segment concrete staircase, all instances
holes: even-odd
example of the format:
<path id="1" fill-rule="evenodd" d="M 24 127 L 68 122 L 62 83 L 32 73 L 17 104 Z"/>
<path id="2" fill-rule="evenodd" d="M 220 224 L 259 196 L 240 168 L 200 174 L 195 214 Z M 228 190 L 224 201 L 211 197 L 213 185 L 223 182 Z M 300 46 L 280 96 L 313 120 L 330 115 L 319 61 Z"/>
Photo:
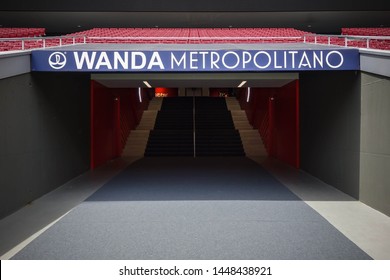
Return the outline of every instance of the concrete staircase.
<path id="1" fill-rule="evenodd" d="M 195 120 L 196 142 L 196 156 L 245 156 L 245 153 L 239 132 L 235 127 L 232 116 L 224 99 L 219 97 L 195 97 Z"/>
<path id="2" fill-rule="evenodd" d="M 193 129 L 193 98 L 189 97 L 171 97 L 163 99 L 161 110 L 159 110 L 156 118 L 154 128 L 150 132 L 149 138 L 147 142 L 145 153 L 145 157 L 168 156 L 193 156 L 194 152 Z"/>
<path id="3" fill-rule="evenodd" d="M 267 152 L 265 148 L 261 138 L 259 132 L 251 126 L 247 118 L 245 111 L 241 109 L 240 105 L 235 97 L 226 97 L 226 102 L 228 109 L 231 113 L 235 127 L 240 133 L 241 139 L 244 149 L 245 153 L 247 157 L 263 157 L 267 156 Z"/>
<path id="4" fill-rule="evenodd" d="M 153 98 L 150 102 L 147 110 L 144 111 L 140 122 L 136 129 L 131 131 L 126 143 L 125 147 L 122 153 L 122 157 L 143 157 L 145 152 L 150 132 L 154 127 L 157 114 L 161 107 L 162 102 L 162 98 Z"/>

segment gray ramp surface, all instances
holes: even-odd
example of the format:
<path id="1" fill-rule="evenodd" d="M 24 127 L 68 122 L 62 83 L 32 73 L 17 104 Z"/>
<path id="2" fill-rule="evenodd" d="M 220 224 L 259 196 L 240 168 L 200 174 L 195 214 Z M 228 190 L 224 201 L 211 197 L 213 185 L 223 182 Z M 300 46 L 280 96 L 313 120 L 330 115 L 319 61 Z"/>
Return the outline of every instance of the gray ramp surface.
<path id="1" fill-rule="evenodd" d="M 321 216 L 258 165 L 247 158 L 184 158 L 144 158 L 131 165 L 101 188 L 14 256 L 14 259 L 266 259 L 369 259 L 371 258 L 336 229 Z"/>

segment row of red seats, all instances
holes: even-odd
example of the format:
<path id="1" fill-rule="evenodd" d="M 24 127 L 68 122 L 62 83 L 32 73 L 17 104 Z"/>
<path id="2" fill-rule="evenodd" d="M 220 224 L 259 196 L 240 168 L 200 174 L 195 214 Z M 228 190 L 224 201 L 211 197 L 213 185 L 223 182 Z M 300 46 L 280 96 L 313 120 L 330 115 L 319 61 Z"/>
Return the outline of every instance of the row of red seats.
<path id="1" fill-rule="evenodd" d="M 87 43 L 113 44 L 213 44 L 236 43 L 295 43 L 302 42 L 302 39 L 298 38 L 284 38 L 280 39 L 270 38 L 250 38 L 252 39 L 244 38 L 214 38 L 210 39 L 206 38 L 198 38 L 194 37 L 186 39 L 186 38 L 181 39 L 179 38 L 172 39 L 166 38 L 162 38 L 158 39 L 153 37 L 149 38 L 135 38 L 129 39 L 125 38 L 117 39 L 116 40 L 114 36 L 113 39 L 107 38 L 92 37 L 87 39 Z"/>
<path id="2" fill-rule="evenodd" d="M 381 27 L 377 28 L 342 28 L 342 33 L 343 35 L 356 36 L 372 36 L 385 37 L 390 36 L 390 28 L 386 27 Z M 369 48 L 379 49 L 386 50 L 390 50 L 390 37 L 388 38 L 375 38 L 369 39 L 368 46 L 369 44 Z M 352 43 L 358 47 L 362 46 L 360 47 L 367 48 L 367 43 L 365 39 L 364 42 L 355 41 L 351 41 L 351 45 Z"/>
<path id="3" fill-rule="evenodd" d="M 44 36 L 45 34 L 45 28 L 0 28 L 0 38 L 14 38 L 29 37 L 33 37 Z"/>
<path id="4" fill-rule="evenodd" d="M 390 28 L 384 27 L 380 27 L 378 28 L 342 28 L 342 35 L 359 36 L 390 36 Z"/>
<path id="5" fill-rule="evenodd" d="M 95 28 L 93 29 L 75 33 L 68 35 L 86 36 L 88 43 L 128 43 L 142 44 L 146 43 L 157 44 L 199 44 L 222 43 L 294 43 L 303 41 L 303 35 L 308 33 L 291 28 Z"/>
<path id="6" fill-rule="evenodd" d="M 70 45 L 74 43 L 83 43 L 85 39 L 81 38 L 75 38 L 73 41 L 73 38 L 60 38 L 41 37 L 37 38 L 33 38 L 25 40 L 5 39 L 0 39 L 0 51 L 17 51 L 34 49 L 48 47 L 56 47 L 62 45 Z"/>
<path id="7" fill-rule="evenodd" d="M 76 36 L 84 36 L 75 39 L 69 38 L 47 38 L 43 37 L 25 40 L 22 44 L 22 40 L 0 40 L 0 51 L 19 50 L 58 46 L 85 42 L 83 37 L 87 37 L 86 43 L 110 43 L 143 44 L 147 43 L 158 44 L 201 44 L 224 43 L 290 43 L 303 42 L 303 35 L 312 35 L 305 38 L 307 43 L 312 43 L 329 44 L 333 45 L 348 46 L 363 48 L 367 48 L 367 39 L 349 38 L 346 41 L 344 37 L 318 35 L 291 28 L 95 28 L 93 29 L 79 32 L 67 35 Z M 371 48 L 390 50 L 390 40 L 374 38 L 369 40 L 368 45 Z M 369 29 L 358 29 L 362 32 Z M 381 29 L 382 31 L 390 28 Z"/>
<path id="8" fill-rule="evenodd" d="M 255 37 L 301 37 L 308 32 L 306 32 L 290 28 L 95 28 L 90 30 L 74 33 L 69 35 L 79 35 L 91 37 L 150 37 L 163 38 L 167 37 L 172 38 L 184 37 L 189 38 L 200 38 L 205 37 L 216 38 L 225 37 L 223 38 L 236 37 L 248 37 L 246 38 Z"/>
<path id="9" fill-rule="evenodd" d="M 355 37 L 341 37 L 333 36 L 319 35 L 311 36 L 306 38 L 306 43 L 314 43 L 328 45 L 334 45 L 351 47 L 362 48 L 378 49 L 385 50 L 390 50 L 390 39 L 383 38 L 385 39 L 380 39 L 365 37 L 363 35 L 354 35 Z M 363 36 L 359 38 L 358 36 Z"/>

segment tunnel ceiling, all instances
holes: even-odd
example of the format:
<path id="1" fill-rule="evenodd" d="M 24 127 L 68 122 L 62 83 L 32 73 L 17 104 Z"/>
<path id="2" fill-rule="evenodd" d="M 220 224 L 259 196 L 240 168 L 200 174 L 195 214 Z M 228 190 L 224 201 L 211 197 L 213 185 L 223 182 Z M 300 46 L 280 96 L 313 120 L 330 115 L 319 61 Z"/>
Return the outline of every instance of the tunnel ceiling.
<path id="1" fill-rule="evenodd" d="M 237 88 L 242 81 L 246 81 L 243 87 L 280 87 L 294 80 L 299 78 L 298 73 L 178 73 L 136 74 L 127 73 L 123 74 L 92 74 L 91 78 L 107 87 L 114 88 L 126 88 L 147 87 L 142 81 L 146 81 L 153 87 L 161 87 L 206 88 Z"/>

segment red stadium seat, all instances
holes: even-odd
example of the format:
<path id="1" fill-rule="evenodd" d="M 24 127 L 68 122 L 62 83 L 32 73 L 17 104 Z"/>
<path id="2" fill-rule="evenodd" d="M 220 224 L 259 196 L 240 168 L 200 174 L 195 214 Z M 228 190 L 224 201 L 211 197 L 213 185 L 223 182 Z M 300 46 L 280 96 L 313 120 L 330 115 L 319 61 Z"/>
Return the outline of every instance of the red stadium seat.
<path id="1" fill-rule="evenodd" d="M 389 38 L 370 38 L 362 39 L 359 41 L 354 40 L 350 40 L 348 43 L 349 46 L 353 46 L 363 48 L 367 48 L 367 39 L 370 48 L 388 50 L 390 49 L 390 33 L 390 28 L 379 27 L 379 28 L 376 27 L 372 28 L 342 28 L 342 35 L 349 36 L 360 36 L 365 37 L 369 36 L 384 37 L 389 37 Z"/>
<path id="2" fill-rule="evenodd" d="M 267 37 L 280 37 L 277 41 L 281 43 L 290 42 L 302 42 L 304 34 L 308 33 L 291 28 L 95 28 L 90 30 L 69 34 L 73 36 L 80 35 L 90 37 L 90 42 L 99 43 L 156 43 L 169 44 L 174 43 L 178 44 L 221 43 L 248 43 L 271 42 Z M 262 36 L 266 39 L 261 40 Z M 97 40 L 100 36 L 101 40 Z M 115 41 L 111 40 L 115 37 Z"/>

